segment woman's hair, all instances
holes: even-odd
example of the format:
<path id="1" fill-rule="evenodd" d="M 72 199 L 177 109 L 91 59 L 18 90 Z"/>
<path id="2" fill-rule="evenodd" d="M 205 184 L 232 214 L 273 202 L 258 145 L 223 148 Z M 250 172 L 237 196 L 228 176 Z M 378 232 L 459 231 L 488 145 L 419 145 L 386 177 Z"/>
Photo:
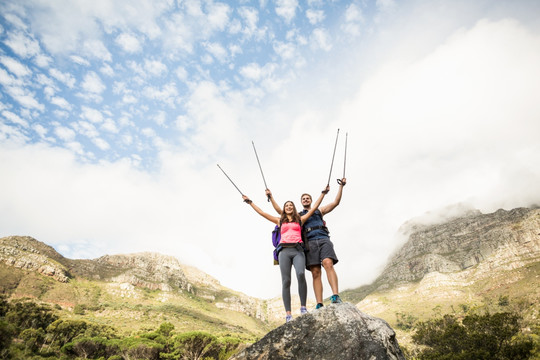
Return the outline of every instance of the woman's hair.
<path id="1" fill-rule="evenodd" d="M 280 224 L 283 223 L 289 222 L 288 218 L 285 212 L 285 205 L 286 207 L 287 203 L 291 203 L 293 207 L 292 220 L 292 222 L 295 222 L 300 224 L 301 226 L 301 220 L 300 215 L 299 215 L 293 202 L 291 201 L 286 201 L 283 206 L 283 209 L 280 220 Z"/>

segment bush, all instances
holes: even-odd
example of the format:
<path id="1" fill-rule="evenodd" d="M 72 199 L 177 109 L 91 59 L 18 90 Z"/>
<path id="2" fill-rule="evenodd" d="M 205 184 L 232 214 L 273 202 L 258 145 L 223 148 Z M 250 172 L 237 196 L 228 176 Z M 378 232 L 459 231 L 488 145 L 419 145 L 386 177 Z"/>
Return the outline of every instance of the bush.
<path id="1" fill-rule="evenodd" d="M 397 312 L 396 315 L 397 321 L 396 326 L 398 329 L 405 330 L 409 330 L 413 328 L 414 324 L 414 323 L 419 319 L 410 314 L 408 314 Z"/>
<path id="2" fill-rule="evenodd" d="M 528 337 L 516 337 L 520 330 L 519 322 L 521 318 L 514 313 L 501 313 L 480 315 L 474 314 L 466 316 L 461 322 L 455 317 L 451 315 L 446 315 L 442 318 L 418 323 L 412 339 L 418 344 L 428 346 L 419 355 L 419 359 L 465 360 L 467 359 L 512 360 L 529 359 L 534 342 Z"/>
<path id="3" fill-rule="evenodd" d="M 110 347 L 105 338 L 97 337 L 91 338 L 83 337 L 77 339 L 73 341 L 72 345 L 68 346 L 65 346 L 62 348 L 63 352 L 75 354 L 77 357 L 81 357 L 87 359 L 95 359 L 99 357 L 107 357 L 107 355 L 114 355 L 114 347 Z"/>
<path id="4" fill-rule="evenodd" d="M 16 331 L 14 327 L 10 324 L 2 320 L 0 320 L 0 358 L 5 358 L 7 354 L 9 346 L 11 345 L 12 340 L 16 333 Z"/>
<path id="5" fill-rule="evenodd" d="M 12 324 L 17 328 L 19 332 L 25 329 L 31 328 L 36 329 L 41 328 L 46 329 L 48 325 L 58 319 L 58 316 L 53 313 L 50 307 L 46 305 L 42 305 L 29 301 L 20 301 L 13 302 L 9 305 L 9 309 L 5 315 L 5 319 L 8 323 Z"/>

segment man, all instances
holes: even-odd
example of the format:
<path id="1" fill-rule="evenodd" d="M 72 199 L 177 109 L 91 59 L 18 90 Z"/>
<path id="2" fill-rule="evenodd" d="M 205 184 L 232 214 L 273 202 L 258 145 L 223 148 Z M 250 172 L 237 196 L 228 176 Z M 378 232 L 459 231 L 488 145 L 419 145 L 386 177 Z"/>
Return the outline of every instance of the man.
<path id="1" fill-rule="evenodd" d="M 337 275 L 334 266 L 338 261 L 333 244 L 330 239 L 323 216 L 329 213 L 340 203 L 343 189 L 346 183 L 346 178 L 342 178 L 340 182 L 338 192 L 334 201 L 324 206 L 319 206 L 319 208 L 303 225 L 309 249 L 306 254 L 306 267 L 311 271 L 313 280 L 313 287 L 317 303 L 316 310 L 323 306 L 323 300 L 322 267 L 324 267 L 332 292 L 331 303 L 342 303 L 339 295 Z M 301 196 L 301 202 L 304 209 L 299 215 L 307 213 L 311 207 L 312 199 L 308 193 Z M 268 189 L 266 192 L 270 197 L 273 206 L 276 211 L 281 214 L 281 210 L 271 195 L 271 193 Z"/>

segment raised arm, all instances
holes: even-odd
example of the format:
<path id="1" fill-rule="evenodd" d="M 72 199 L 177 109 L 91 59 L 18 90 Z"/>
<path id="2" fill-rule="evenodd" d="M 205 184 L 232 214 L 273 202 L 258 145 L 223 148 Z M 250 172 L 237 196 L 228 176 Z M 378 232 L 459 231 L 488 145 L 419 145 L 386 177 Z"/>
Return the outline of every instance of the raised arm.
<path id="1" fill-rule="evenodd" d="M 336 197 L 334 201 L 330 203 L 320 207 L 320 211 L 322 215 L 324 215 L 330 212 L 336 207 L 338 206 L 341 200 L 343 189 L 343 188 L 346 184 L 346 178 L 342 178 L 341 181 Z"/>
<path id="2" fill-rule="evenodd" d="M 317 209 L 320 205 L 324 197 L 329 191 L 329 185 L 327 185 L 325 189 L 321 192 L 321 194 L 314 204 L 313 204 L 311 208 L 307 213 L 302 216 L 301 217 L 301 222 L 304 223 Z"/>
<path id="3" fill-rule="evenodd" d="M 276 225 L 280 223 L 279 222 L 280 218 L 278 217 L 273 216 L 264 212 L 247 197 L 246 195 L 242 195 L 243 200 L 248 204 L 260 215 L 266 219 L 276 224 Z"/>
<path id="4" fill-rule="evenodd" d="M 273 207 L 276 211 L 277 213 L 281 215 L 282 214 L 282 210 L 276 202 L 270 190 L 268 189 L 266 189 L 265 192 L 267 196 L 268 196 L 271 201 Z"/>

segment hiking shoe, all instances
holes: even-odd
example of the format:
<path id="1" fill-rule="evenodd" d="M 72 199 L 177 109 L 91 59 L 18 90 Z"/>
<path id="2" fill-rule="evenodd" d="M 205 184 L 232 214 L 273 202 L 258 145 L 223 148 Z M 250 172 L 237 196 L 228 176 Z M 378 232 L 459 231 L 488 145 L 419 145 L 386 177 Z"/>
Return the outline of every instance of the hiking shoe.
<path id="1" fill-rule="evenodd" d="M 336 294 L 331 296 L 331 303 L 335 304 L 338 303 L 342 303 L 342 301 L 339 296 L 339 295 Z"/>
<path id="2" fill-rule="evenodd" d="M 286 318 L 286 323 L 292 321 L 293 319 L 292 315 L 287 315 Z"/>
<path id="3" fill-rule="evenodd" d="M 317 303 L 316 308 L 317 309 L 319 309 L 323 307 L 325 305 L 322 303 Z"/>
<path id="4" fill-rule="evenodd" d="M 308 313 L 307 308 L 304 306 L 303 305 L 300 309 L 301 316 L 302 315 Z"/>

